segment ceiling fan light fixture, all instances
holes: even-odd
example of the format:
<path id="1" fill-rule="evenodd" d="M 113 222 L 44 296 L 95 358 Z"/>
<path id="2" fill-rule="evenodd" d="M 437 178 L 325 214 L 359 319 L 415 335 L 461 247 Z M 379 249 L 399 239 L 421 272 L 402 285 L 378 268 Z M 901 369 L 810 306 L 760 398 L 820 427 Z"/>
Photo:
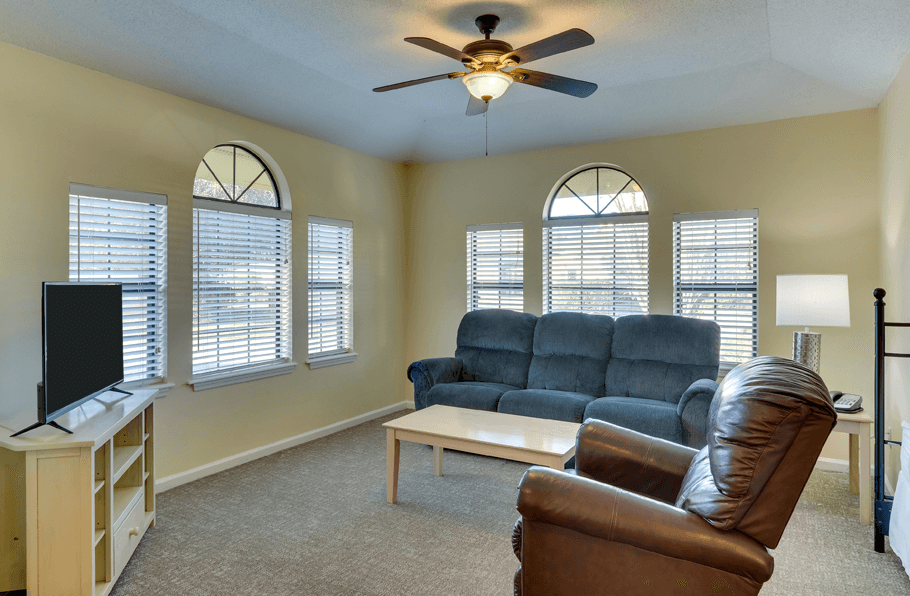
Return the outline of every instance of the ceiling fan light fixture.
<path id="1" fill-rule="evenodd" d="M 503 95 L 513 81 L 512 77 L 497 70 L 488 70 L 484 71 L 478 71 L 465 75 L 462 80 L 471 94 L 477 98 L 486 101 L 498 98 Z"/>

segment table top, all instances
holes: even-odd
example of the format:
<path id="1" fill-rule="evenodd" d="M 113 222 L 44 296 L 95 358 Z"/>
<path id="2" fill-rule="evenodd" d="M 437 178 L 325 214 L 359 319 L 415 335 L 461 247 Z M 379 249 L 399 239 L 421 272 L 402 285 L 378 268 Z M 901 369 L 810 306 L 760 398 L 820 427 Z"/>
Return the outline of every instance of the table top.
<path id="1" fill-rule="evenodd" d="M 36 410 L 25 412 L 9 420 L 0 421 L 0 447 L 13 451 L 32 451 L 64 448 L 87 447 L 95 447 L 103 443 L 113 434 L 113 430 L 126 418 L 131 418 L 153 401 L 157 390 L 137 389 L 132 391 L 133 395 L 127 396 L 113 392 L 104 393 L 59 417 L 56 422 L 74 432 L 70 435 L 49 426 L 40 427 L 14 438 L 10 435 L 36 422 Z"/>
<path id="2" fill-rule="evenodd" d="M 574 449 L 577 432 L 582 425 L 575 423 L 440 405 L 434 405 L 382 424 L 388 428 L 472 442 L 511 447 L 544 454 L 563 455 Z"/>
<path id="3" fill-rule="evenodd" d="M 874 419 L 871 412 L 864 410 L 857 413 L 850 414 L 838 412 L 837 415 L 837 420 L 847 422 L 874 423 Z"/>

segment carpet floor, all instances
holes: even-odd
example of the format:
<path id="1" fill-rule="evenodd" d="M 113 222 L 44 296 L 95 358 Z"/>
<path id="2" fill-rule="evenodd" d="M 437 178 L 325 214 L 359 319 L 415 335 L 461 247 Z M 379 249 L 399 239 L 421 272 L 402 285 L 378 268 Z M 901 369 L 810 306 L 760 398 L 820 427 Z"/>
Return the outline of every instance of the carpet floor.
<path id="1" fill-rule="evenodd" d="M 398 505 L 385 503 L 385 433 L 381 422 L 401 416 L 403 411 L 173 489 L 158 496 L 158 524 L 148 532 L 115 587 L 114 596 L 194 596 L 228 594 L 375 596 L 431 595 L 510 596 L 516 561 L 510 544 L 518 482 L 527 465 L 463 453 L 445 452 L 443 477 L 433 477 L 430 447 L 402 442 Z M 776 569 L 761 595 L 910 595 L 910 581 L 894 553 L 876 554 L 872 548 L 872 529 L 859 523 L 857 497 L 848 493 L 846 473 L 815 471 L 774 554 Z"/>

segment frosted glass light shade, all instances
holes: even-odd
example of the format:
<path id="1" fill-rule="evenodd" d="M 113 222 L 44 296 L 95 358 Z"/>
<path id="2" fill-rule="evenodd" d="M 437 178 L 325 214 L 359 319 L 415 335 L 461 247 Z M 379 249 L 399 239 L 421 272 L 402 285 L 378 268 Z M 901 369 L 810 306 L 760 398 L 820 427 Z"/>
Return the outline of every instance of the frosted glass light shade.
<path id="1" fill-rule="evenodd" d="M 777 275 L 777 291 L 776 326 L 829 326 L 850 327 L 848 275 Z"/>
<path id="2" fill-rule="evenodd" d="M 471 94 L 478 99 L 483 99 L 487 96 L 491 99 L 495 99 L 504 94 L 513 81 L 512 77 L 501 72 L 497 71 L 479 71 L 465 75 L 462 79 Z"/>

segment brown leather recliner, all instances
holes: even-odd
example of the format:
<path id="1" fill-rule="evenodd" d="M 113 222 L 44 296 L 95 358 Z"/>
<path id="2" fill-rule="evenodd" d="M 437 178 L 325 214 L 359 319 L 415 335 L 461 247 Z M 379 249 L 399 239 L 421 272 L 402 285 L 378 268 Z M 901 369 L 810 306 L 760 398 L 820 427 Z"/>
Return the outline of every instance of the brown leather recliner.
<path id="1" fill-rule="evenodd" d="M 515 594 L 520 596 L 701 594 L 719 596 L 757 594 L 773 572 L 773 559 L 766 547 L 775 549 L 829 434 L 836 423 L 836 414 L 827 389 L 817 374 L 794 361 L 775 357 L 759 357 L 732 370 L 718 389 L 710 407 L 708 445 L 699 451 L 596 420 L 588 420 L 578 432 L 575 471 L 559 471 L 532 466 L 521 479 L 518 505 L 520 516 L 513 533 L 513 546 L 521 564 L 515 576 Z"/>

